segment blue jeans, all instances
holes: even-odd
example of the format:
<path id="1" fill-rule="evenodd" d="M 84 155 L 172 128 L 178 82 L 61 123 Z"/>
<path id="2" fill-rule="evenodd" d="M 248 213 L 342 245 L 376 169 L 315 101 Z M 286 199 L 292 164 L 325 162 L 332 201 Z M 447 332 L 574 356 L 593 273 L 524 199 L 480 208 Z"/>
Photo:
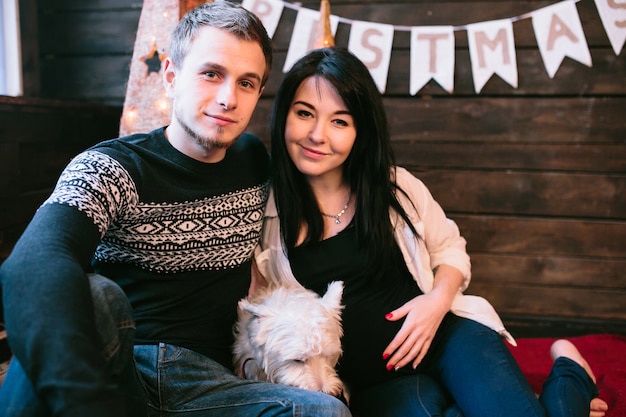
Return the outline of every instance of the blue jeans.
<path id="1" fill-rule="evenodd" d="M 490 329 L 474 321 L 448 314 L 442 323 L 425 358 L 416 371 L 401 369 L 397 378 L 368 388 L 354 397 L 354 413 L 360 417 L 408 416 L 415 417 L 431 416 L 506 417 L 589 417 L 589 402 L 598 395 L 597 387 L 581 366 L 566 358 L 557 358 L 544 385 L 541 395 L 537 398 L 515 360 L 499 335 Z M 441 393 L 441 389 L 447 390 L 451 398 Z M 444 387 L 437 390 L 437 383 Z"/>
<path id="2" fill-rule="evenodd" d="M 127 401 L 130 417 L 170 416 L 205 417 L 239 416 L 244 417 L 258 416 L 347 417 L 351 415 L 344 403 L 326 394 L 275 384 L 245 380 L 238 377 L 218 363 L 204 356 L 187 349 L 166 344 L 133 346 L 134 330 L 131 308 L 124 293 L 113 281 L 98 275 L 89 275 L 94 302 L 98 330 L 103 341 L 102 349 L 109 367 Z M 0 411 L 3 417 L 39 417 L 50 416 L 49 410 L 37 397 L 20 363 L 14 359 L 11 364 L 4 383 L 0 391 Z"/>
<path id="3" fill-rule="evenodd" d="M 413 375 L 401 376 L 388 382 L 382 383 L 365 389 L 352 396 L 350 405 L 355 417 L 463 417 L 447 391 L 433 378 L 424 374 L 417 374 Z"/>

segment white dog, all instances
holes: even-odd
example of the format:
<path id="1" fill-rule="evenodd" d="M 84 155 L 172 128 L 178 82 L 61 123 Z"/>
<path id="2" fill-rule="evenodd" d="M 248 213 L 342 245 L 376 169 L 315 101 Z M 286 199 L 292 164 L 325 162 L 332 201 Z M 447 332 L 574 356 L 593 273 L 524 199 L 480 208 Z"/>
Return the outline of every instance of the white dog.
<path id="1" fill-rule="evenodd" d="M 335 367 L 342 353 L 341 346 L 342 329 L 341 320 L 343 282 L 337 281 L 329 284 L 326 294 L 322 297 L 302 287 L 266 289 L 252 299 L 246 298 L 240 300 L 238 307 L 239 319 L 235 326 L 234 363 L 236 373 L 240 376 L 249 379 L 273 382 L 326 393 L 339 397 L 344 393 L 344 385 L 337 375 Z"/>

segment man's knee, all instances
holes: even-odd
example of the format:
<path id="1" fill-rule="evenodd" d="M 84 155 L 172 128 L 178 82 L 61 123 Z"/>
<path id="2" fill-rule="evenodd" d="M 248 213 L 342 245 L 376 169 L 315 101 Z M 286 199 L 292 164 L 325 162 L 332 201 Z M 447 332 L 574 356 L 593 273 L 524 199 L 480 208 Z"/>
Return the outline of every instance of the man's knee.
<path id="1" fill-rule="evenodd" d="M 102 342 L 102 353 L 107 361 L 111 361 L 115 356 L 132 357 L 133 344 L 135 325 L 130 304 L 124 291 L 113 281 L 103 276 L 95 274 L 88 274 L 94 307 L 95 322 Z M 113 365 L 116 370 L 119 365 Z"/>
<path id="2" fill-rule="evenodd" d="M 96 319 L 101 319 L 109 317 L 114 319 L 119 323 L 132 321 L 132 309 L 126 295 L 119 285 L 113 281 L 101 275 L 95 274 L 88 274 L 94 306 L 94 311 L 96 315 Z"/>

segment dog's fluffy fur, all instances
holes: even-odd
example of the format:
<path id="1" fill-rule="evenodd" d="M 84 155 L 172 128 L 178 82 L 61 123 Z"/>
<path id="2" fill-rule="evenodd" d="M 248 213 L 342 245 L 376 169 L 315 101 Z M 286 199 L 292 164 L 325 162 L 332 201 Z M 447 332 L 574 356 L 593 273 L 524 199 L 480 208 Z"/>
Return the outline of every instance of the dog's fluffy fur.
<path id="1" fill-rule="evenodd" d="M 244 298 L 238 304 L 239 319 L 235 326 L 234 365 L 237 374 L 247 379 L 268 381 L 326 393 L 339 397 L 344 391 L 344 386 L 336 372 L 335 367 L 342 353 L 341 346 L 342 329 L 341 320 L 343 282 L 337 281 L 329 284 L 326 294 L 322 297 L 302 287 L 267 289 L 254 296 L 254 299 Z"/>

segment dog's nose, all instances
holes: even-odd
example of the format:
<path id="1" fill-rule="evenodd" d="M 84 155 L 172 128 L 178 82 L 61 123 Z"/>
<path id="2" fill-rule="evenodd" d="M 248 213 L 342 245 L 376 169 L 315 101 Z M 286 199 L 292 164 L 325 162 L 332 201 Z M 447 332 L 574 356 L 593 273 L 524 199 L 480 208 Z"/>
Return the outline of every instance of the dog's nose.
<path id="1" fill-rule="evenodd" d="M 338 377 L 334 368 L 325 357 L 320 356 L 316 356 L 309 359 L 308 364 L 310 372 L 313 377 L 317 390 L 333 396 L 337 396 L 341 395 L 343 384 Z"/>

